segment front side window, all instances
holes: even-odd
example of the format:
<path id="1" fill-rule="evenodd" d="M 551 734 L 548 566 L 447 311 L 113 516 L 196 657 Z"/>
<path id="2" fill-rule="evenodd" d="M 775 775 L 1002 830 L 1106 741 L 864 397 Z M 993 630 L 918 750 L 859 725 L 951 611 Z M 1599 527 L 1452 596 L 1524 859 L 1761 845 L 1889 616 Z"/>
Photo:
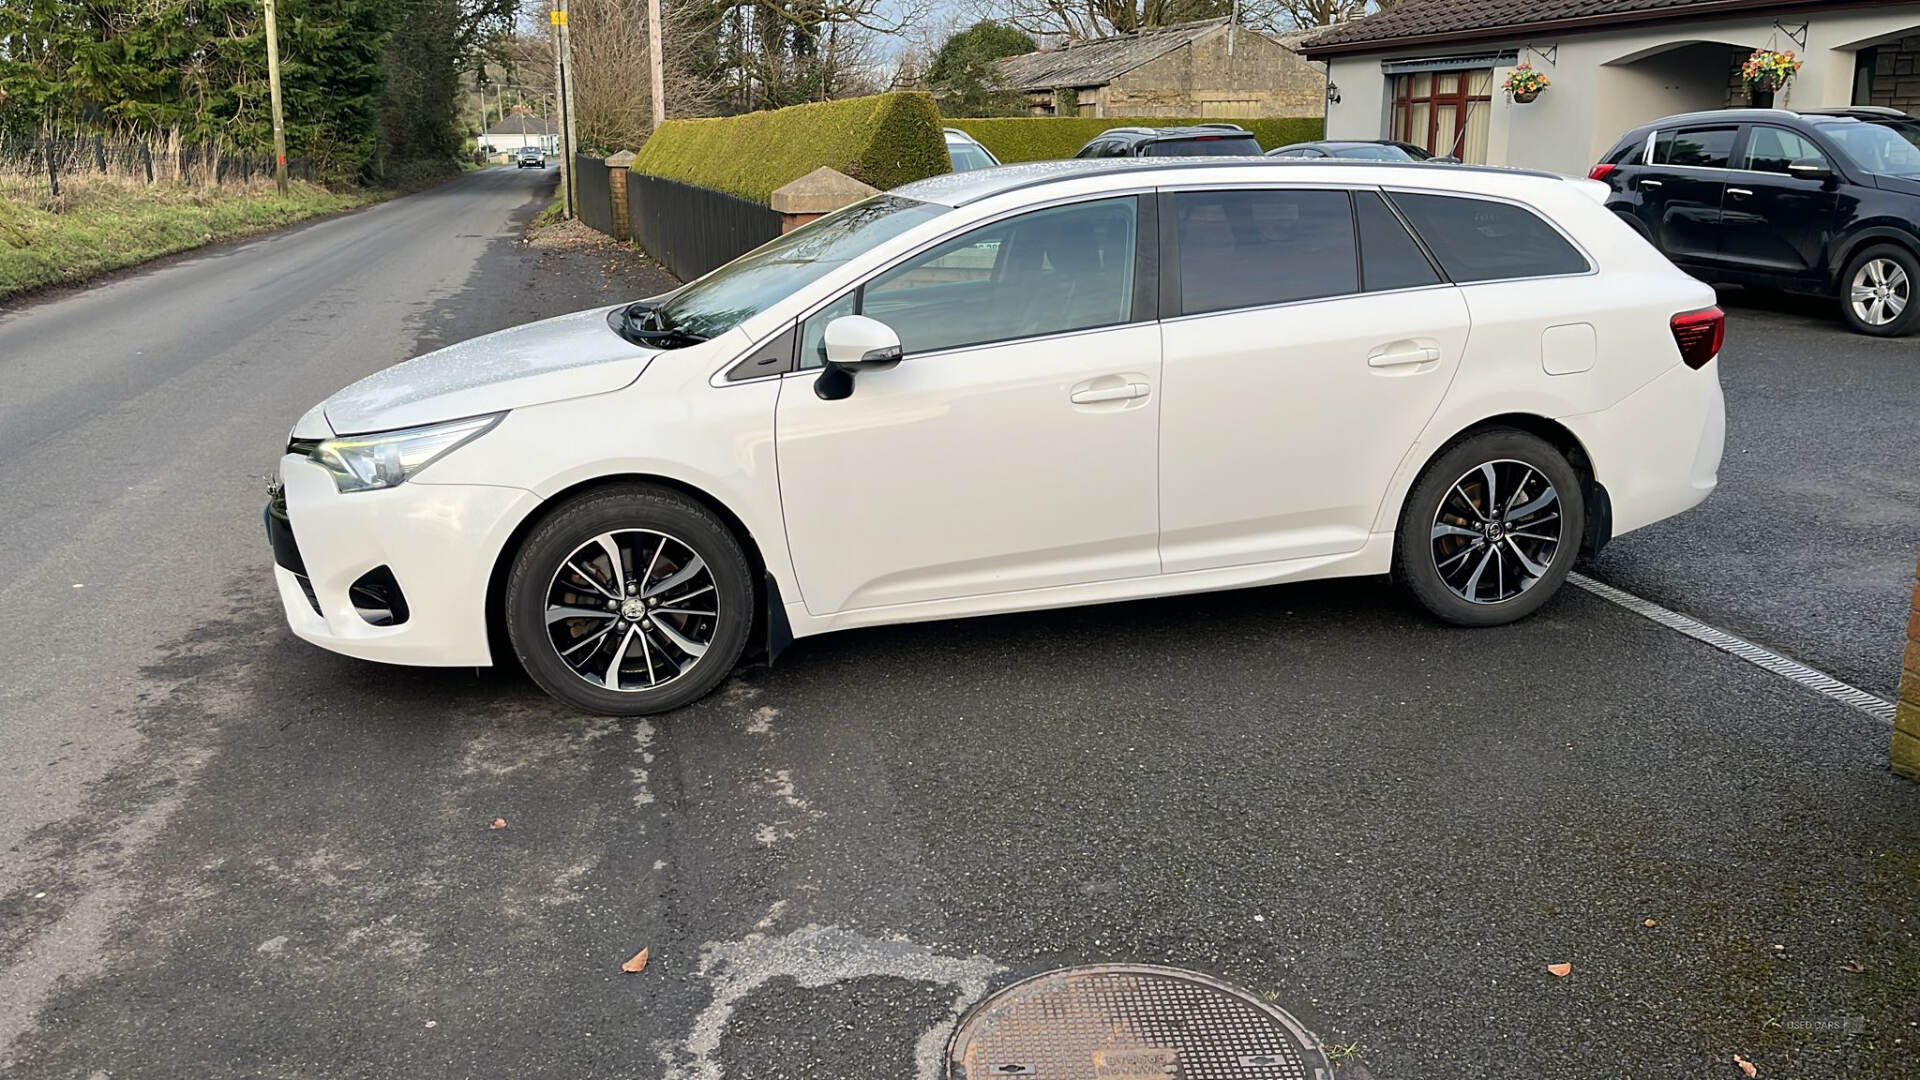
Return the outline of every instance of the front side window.
<path id="1" fill-rule="evenodd" d="M 1183 314 L 1195 314 L 1341 295 L 1358 291 L 1358 267 L 1349 198 L 1345 191 L 1276 189 L 1185 191 L 1171 196 L 1176 223 Z"/>
<path id="2" fill-rule="evenodd" d="M 823 329 L 833 318 L 857 312 L 885 323 L 899 335 L 906 355 L 1126 323 L 1132 315 L 1138 199 L 1127 196 L 1036 211 L 978 228 L 911 258 L 869 280 L 856 294 L 851 294 L 808 319 L 802 333 L 802 367 L 824 363 Z"/>
<path id="3" fill-rule="evenodd" d="M 1591 269 L 1584 256 L 1555 229 L 1532 211 L 1511 203 L 1465 197 L 1394 192 L 1390 196 L 1454 283 L 1579 274 Z"/>
<path id="4" fill-rule="evenodd" d="M 1728 168 L 1736 127 L 1660 131 L 1655 141 L 1651 164 L 1683 167 Z"/>
<path id="5" fill-rule="evenodd" d="M 1773 126 L 1761 125 L 1750 129 L 1741 167 L 1746 170 L 1782 174 L 1788 174 L 1790 165 L 1795 162 L 1811 159 L 1818 161 L 1822 167 L 1829 167 L 1826 157 L 1813 143 L 1794 131 Z"/>
<path id="6" fill-rule="evenodd" d="M 838 266 L 915 227 L 951 211 L 948 207 L 881 193 L 772 240 L 681 289 L 665 302 L 658 314 L 658 329 L 693 339 L 709 339 L 730 330 Z"/>

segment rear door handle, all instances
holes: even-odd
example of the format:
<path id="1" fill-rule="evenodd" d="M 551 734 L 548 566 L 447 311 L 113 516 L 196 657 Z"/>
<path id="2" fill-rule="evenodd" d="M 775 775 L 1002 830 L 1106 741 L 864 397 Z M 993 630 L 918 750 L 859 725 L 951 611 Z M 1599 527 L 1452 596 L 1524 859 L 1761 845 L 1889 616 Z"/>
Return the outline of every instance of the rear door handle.
<path id="1" fill-rule="evenodd" d="M 1132 382 L 1120 385 L 1078 390 L 1071 394 L 1070 400 L 1076 404 L 1094 404 L 1103 402 L 1141 398 L 1147 396 L 1150 391 L 1148 384 L 1139 382 Z"/>
<path id="2" fill-rule="evenodd" d="M 1642 180 L 1638 182 L 1638 186 L 1642 188 L 1654 187 L 1653 188 L 1663 187 L 1663 183 L 1656 180 Z"/>
<path id="3" fill-rule="evenodd" d="M 1729 187 L 1726 192 L 1731 195 L 1742 196 L 1750 196 L 1754 194 L 1751 190 L 1739 188 L 1735 188 Z"/>
<path id="4" fill-rule="evenodd" d="M 1391 351 L 1377 350 L 1368 356 L 1368 365 L 1377 368 L 1387 368 L 1434 363 L 1439 361 L 1441 354 L 1438 348 L 1430 346 L 1424 346 Z"/>

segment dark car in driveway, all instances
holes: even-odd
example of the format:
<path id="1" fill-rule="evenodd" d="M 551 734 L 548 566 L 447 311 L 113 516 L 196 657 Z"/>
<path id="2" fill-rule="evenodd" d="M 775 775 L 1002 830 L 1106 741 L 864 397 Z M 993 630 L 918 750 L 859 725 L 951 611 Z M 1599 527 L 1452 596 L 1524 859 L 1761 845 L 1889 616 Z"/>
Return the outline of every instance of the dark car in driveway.
<path id="1" fill-rule="evenodd" d="M 1180 127 L 1116 127 L 1101 133 L 1076 152 L 1074 158 L 1230 156 L 1258 156 L 1263 153 L 1254 135 L 1234 124 L 1215 123 Z"/>
<path id="2" fill-rule="evenodd" d="M 1833 297 L 1853 329 L 1877 336 L 1898 336 L 1920 329 L 1920 304 L 1915 303 L 1920 277 L 1920 121 L 1891 109 L 1858 107 L 1832 110 L 1743 109 L 1681 114 L 1628 131 L 1589 173 L 1611 187 L 1607 204 L 1679 266 L 1705 281 Z"/>

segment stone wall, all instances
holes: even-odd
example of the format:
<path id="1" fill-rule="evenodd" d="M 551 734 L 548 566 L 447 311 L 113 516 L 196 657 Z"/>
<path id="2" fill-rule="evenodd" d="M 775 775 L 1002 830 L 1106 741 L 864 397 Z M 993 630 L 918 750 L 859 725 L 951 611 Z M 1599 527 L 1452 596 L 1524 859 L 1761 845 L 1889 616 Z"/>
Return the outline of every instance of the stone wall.
<path id="1" fill-rule="evenodd" d="M 1894 771 L 1920 781 L 1920 565 L 1917 565 L 1911 615 L 1908 627 L 1909 640 L 1904 650 L 1894 733 L 1892 739 L 1891 758 Z"/>
<path id="2" fill-rule="evenodd" d="M 1905 37 L 1899 43 L 1880 46 L 1875 50 L 1871 97 L 1867 104 L 1895 108 L 1910 113 L 1920 112 L 1920 35 Z"/>
<path id="3" fill-rule="evenodd" d="M 1234 35 L 1233 54 L 1228 56 L 1228 33 L 1225 27 L 1114 79 L 1101 96 L 1099 116 L 1207 116 L 1211 117 L 1320 116 L 1324 112 L 1325 71 L 1269 38 L 1243 28 Z M 1087 115 L 1088 94 L 1081 92 L 1081 114 Z"/>

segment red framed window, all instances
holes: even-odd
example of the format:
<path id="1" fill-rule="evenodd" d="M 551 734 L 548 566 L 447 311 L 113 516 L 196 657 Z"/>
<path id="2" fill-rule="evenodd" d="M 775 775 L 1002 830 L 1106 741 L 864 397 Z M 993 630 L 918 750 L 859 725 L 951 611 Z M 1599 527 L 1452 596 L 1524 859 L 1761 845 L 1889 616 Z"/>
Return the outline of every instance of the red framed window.
<path id="1" fill-rule="evenodd" d="M 1488 118 L 1492 93 L 1493 73 L 1491 68 L 1444 72 L 1423 72 L 1393 76 L 1392 138 L 1417 145 L 1436 155 L 1450 155 L 1468 163 L 1484 163 Z"/>

